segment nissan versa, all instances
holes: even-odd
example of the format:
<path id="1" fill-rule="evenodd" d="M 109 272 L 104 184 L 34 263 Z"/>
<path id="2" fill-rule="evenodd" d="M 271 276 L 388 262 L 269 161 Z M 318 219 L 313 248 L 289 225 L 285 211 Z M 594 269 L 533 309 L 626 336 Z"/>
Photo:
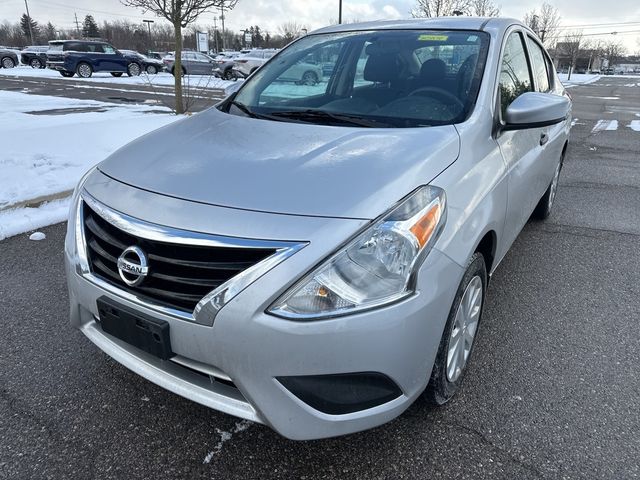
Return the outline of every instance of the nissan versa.
<path id="1" fill-rule="evenodd" d="M 272 58 L 221 104 L 140 138 L 115 153 L 85 176 L 75 191 L 65 246 L 72 324 L 115 360 L 158 385 L 208 407 L 268 425 L 290 439 L 311 439 L 347 434 L 380 425 L 396 417 L 422 395 L 429 404 L 444 405 L 460 388 L 480 324 L 489 278 L 529 218 L 545 219 L 552 209 L 569 135 L 572 105 L 536 35 L 514 19 L 440 18 L 436 19 L 333 26 L 302 37 Z M 324 77 L 313 86 L 289 80 L 298 63 L 317 64 Z"/>

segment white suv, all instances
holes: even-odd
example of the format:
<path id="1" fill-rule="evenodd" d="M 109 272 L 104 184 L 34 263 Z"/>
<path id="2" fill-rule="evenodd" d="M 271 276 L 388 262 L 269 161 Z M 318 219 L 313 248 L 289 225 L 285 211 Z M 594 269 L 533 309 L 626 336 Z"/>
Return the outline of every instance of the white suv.
<path id="1" fill-rule="evenodd" d="M 265 63 L 278 52 L 277 50 L 271 49 L 267 50 L 258 49 L 252 50 L 248 53 L 235 60 L 235 68 L 247 76 L 251 74 Z"/>

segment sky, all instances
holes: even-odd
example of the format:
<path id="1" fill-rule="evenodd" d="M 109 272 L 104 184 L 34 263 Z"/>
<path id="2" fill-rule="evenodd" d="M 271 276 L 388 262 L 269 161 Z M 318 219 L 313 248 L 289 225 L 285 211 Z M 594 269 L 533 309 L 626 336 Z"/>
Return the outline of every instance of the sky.
<path id="1" fill-rule="evenodd" d="M 591 38 L 608 40 L 613 38 L 623 41 L 630 53 L 640 51 L 640 2 L 636 0 L 616 0 L 612 9 L 612 3 L 601 0 L 549 0 L 559 10 L 563 25 L 569 29 L 572 25 L 584 26 L 584 34 L 604 33 Z M 240 30 L 253 25 L 258 25 L 265 31 L 277 33 L 279 25 L 287 21 L 294 20 L 312 30 L 336 21 L 338 16 L 338 0 L 240 0 L 236 9 L 226 14 L 226 28 Z M 146 18 L 155 18 L 136 9 L 123 6 L 119 0 L 28 0 L 31 16 L 41 24 L 49 21 L 63 28 L 72 28 L 76 12 L 80 21 L 89 13 L 100 23 L 104 20 L 127 19 L 136 22 Z M 345 21 L 410 18 L 410 12 L 416 0 L 343 0 L 343 16 Z M 540 0 L 512 0 L 501 2 L 495 2 L 501 6 L 502 16 L 522 19 L 525 13 L 541 5 Z M 0 21 L 16 21 L 25 11 L 24 0 L 0 0 Z M 204 14 L 199 23 L 206 25 L 213 24 L 218 12 Z M 610 32 L 620 32 L 613 37 Z M 627 30 L 635 33 L 624 34 Z"/>

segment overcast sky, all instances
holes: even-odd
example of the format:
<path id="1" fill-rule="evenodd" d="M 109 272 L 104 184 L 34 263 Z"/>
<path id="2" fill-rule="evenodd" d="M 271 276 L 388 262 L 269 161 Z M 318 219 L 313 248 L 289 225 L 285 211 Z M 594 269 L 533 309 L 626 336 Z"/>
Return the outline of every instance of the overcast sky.
<path id="1" fill-rule="evenodd" d="M 295 20 L 311 30 L 325 25 L 338 18 L 338 0 L 241 0 L 235 10 L 227 14 L 226 28 L 239 30 L 252 25 L 258 25 L 264 30 L 276 33 L 279 25 L 288 20 Z M 617 0 L 613 1 L 593 0 L 551 0 L 550 3 L 557 7 L 562 17 L 564 25 L 588 25 L 608 23 L 618 23 L 612 26 L 586 27 L 583 31 L 588 34 L 631 31 L 640 31 L 640 0 Z M 40 23 L 50 21 L 63 28 L 73 28 L 74 12 L 80 20 L 90 12 L 100 24 L 105 19 L 111 20 L 128 18 L 133 22 L 152 17 L 143 15 L 141 11 L 124 6 L 117 0 L 28 0 L 31 16 Z M 416 0 L 343 0 L 345 20 L 367 20 L 408 18 Z M 497 3 L 502 5 L 502 15 L 521 19 L 527 11 L 539 6 L 542 2 L 531 0 L 511 0 Z M 24 0 L 0 0 L 0 21 L 17 20 L 24 11 Z M 621 39 L 632 53 L 640 50 L 638 42 L 640 32 L 630 34 L 619 34 L 616 38 Z M 216 13 L 208 13 L 202 17 L 201 24 L 212 24 Z M 592 38 L 611 39 L 610 34 Z M 635 21 L 635 24 L 622 24 Z"/>

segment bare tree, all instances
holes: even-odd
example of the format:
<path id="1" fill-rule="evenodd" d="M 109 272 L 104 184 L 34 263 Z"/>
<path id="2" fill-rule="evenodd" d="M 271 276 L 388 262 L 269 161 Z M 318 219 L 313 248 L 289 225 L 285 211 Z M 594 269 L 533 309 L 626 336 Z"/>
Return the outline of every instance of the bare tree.
<path id="1" fill-rule="evenodd" d="M 565 42 L 562 41 L 563 53 L 569 57 L 569 61 L 570 63 L 567 80 L 570 80 L 574 67 L 575 69 L 576 62 L 585 45 L 584 42 L 583 32 L 579 30 L 567 33 Z"/>
<path id="2" fill-rule="evenodd" d="M 456 14 L 464 13 L 468 11 L 471 4 L 471 0 L 417 0 L 417 5 L 411 10 L 411 15 L 416 18 L 450 16 Z"/>
<path id="3" fill-rule="evenodd" d="M 500 16 L 501 11 L 501 7 L 496 5 L 492 0 L 470 0 L 469 4 L 470 14 L 474 16 L 487 17 L 496 17 Z"/>
<path id="4" fill-rule="evenodd" d="M 185 112 L 185 107 L 183 102 L 182 81 L 181 75 L 182 69 L 181 60 L 181 56 L 183 48 L 182 43 L 182 29 L 195 22 L 200 15 L 208 10 L 219 8 L 223 5 L 228 9 L 233 8 L 238 0 L 231 2 L 223 0 L 120 0 L 126 6 L 140 8 L 144 13 L 151 12 L 158 16 L 166 19 L 173 25 L 175 41 L 175 55 L 174 72 L 175 80 L 174 84 L 175 88 L 175 109 L 176 113 L 181 114 Z"/>
<path id="5" fill-rule="evenodd" d="M 560 26 L 561 18 L 556 7 L 544 2 L 539 11 L 535 9 L 525 14 L 523 21 L 531 29 L 538 34 L 544 45 L 548 48 L 553 48 L 557 42 L 560 32 Z"/>
<path id="6" fill-rule="evenodd" d="M 297 23 L 296 21 L 289 21 L 282 24 L 278 27 L 279 32 L 286 44 L 290 43 L 292 41 L 300 35 L 301 31 L 305 29 L 305 26 Z"/>
<path id="7" fill-rule="evenodd" d="M 608 62 L 608 67 L 613 69 L 613 66 L 617 64 L 621 57 L 626 53 L 626 49 L 620 41 L 610 40 L 603 44 L 603 55 L 607 58 Z"/>

